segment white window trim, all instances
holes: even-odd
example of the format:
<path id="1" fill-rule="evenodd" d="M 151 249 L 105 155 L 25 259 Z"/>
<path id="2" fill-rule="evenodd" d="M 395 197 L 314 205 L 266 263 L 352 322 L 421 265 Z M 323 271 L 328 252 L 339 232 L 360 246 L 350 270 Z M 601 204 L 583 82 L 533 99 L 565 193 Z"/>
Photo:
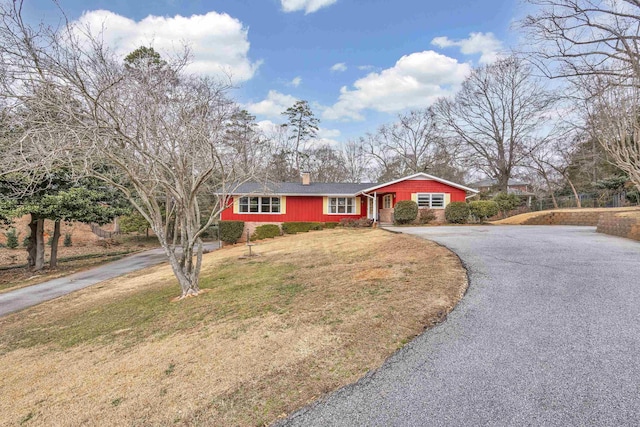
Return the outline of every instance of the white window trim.
<path id="1" fill-rule="evenodd" d="M 327 199 L 327 215 L 358 215 L 357 210 L 356 204 L 357 200 L 355 197 L 349 197 L 339 196 L 333 197 L 329 196 Z M 331 213 L 331 200 L 334 199 L 345 199 L 345 211 L 348 206 L 346 200 L 350 198 L 353 202 L 351 208 L 352 206 L 353 212 L 351 213 L 346 213 L 348 212 L 342 213 Z"/>
<path id="2" fill-rule="evenodd" d="M 282 215 L 282 197 L 278 196 L 257 196 L 243 196 L 238 199 L 238 214 L 247 215 L 245 214 L 254 215 Z M 260 210 L 262 206 L 262 198 L 277 198 L 279 201 L 279 212 L 261 212 Z M 252 211 L 243 212 L 241 209 L 241 202 L 243 198 L 249 199 L 258 197 L 258 204 L 259 212 L 250 212 Z M 272 201 L 270 200 L 269 206 L 272 207 Z M 247 208 L 250 209 L 250 200 Z"/>
<path id="3" fill-rule="evenodd" d="M 445 209 L 446 207 L 446 197 L 445 193 L 417 193 L 416 198 L 416 202 L 418 203 L 418 207 L 420 208 L 439 209 Z M 442 204 L 444 204 L 440 207 L 433 207 L 432 204 L 432 199 L 434 195 L 441 196 L 442 198 Z M 429 206 L 420 206 L 419 201 L 419 200 L 421 196 L 429 196 Z"/>

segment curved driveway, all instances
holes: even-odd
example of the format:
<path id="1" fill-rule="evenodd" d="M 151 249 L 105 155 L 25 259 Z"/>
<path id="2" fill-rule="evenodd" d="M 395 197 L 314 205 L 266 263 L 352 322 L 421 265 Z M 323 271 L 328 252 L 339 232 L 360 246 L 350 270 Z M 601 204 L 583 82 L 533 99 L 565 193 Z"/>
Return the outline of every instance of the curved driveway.
<path id="1" fill-rule="evenodd" d="M 137 253 L 84 271 L 59 278 L 7 292 L 0 293 L 0 317 L 41 303 L 102 282 L 117 277 L 152 266 L 167 262 L 167 257 L 162 247 Z M 218 243 L 205 243 L 205 249 L 213 250 L 218 248 Z"/>
<path id="2" fill-rule="evenodd" d="M 515 426 L 523 425 L 566 426 L 640 426 L 640 243 L 596 233 L 593 227 L 476 226 L 464 227 L 401 228 L 396 230 L 433 240 L 454 250 L 469 269 L 470 286 L 466 295 L 444 323 L 420 336 L 385 362 L 383 366 L 357 383 L 339 390 L 319 403 L 303 409 L 281 424 L 286 425 L 315 426 Z"/>

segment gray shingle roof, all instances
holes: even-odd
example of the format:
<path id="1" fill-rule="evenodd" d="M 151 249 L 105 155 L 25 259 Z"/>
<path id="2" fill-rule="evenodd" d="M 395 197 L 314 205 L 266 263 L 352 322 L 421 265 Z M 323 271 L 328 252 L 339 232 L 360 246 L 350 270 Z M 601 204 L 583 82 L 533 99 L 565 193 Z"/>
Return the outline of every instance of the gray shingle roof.
<path id="1" fill-rule="evenodd" d="M 270 183 L 248 182 L 239 186 L 233 193 L 235 195 L 258 194 L 300 195 L 354 195 L 364 189 L 374 186 L 376 184 L 370 183 L 315 183 L 313 182 L 308 185 L 303 185 L 300 183 Z"/>

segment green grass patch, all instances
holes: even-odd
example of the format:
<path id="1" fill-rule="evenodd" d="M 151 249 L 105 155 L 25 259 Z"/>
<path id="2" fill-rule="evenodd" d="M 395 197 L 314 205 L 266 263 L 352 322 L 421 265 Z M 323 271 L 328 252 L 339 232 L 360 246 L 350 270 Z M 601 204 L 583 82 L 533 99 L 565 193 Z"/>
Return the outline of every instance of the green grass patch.
<path id="1" fill-rule="evenodd" d="M 15 323 L 4 331 L 0 354 L 19 348 L 27 348 L 39 345 L 49 345 L 59 349 L 66 349 L 85 343 L 117 343 L 126 348 L 148 338 L 161 339 L 165 336 L 225 319 L 247 319 L 271 312 L 283 314 L 296 296 L 305 290 L 303 285 L 289 281 L 290 274 L 294 269 L 294 265 L 250 261 L 230 263 L 202 272 L 200 287 L 209 290 L 196 298 L 191 298 L 173 303 L 167 303 L 179 293 L 176 282 L 170 279 L 153 289 L 143 290 L 129 296 L 113 299 L 108 303 L 97 304 L 82 312 L 63 316 L 52 316 L 52 320 L 44 323 L 40 320 L 32 321 L 27 318 L 17 327 Z"/>

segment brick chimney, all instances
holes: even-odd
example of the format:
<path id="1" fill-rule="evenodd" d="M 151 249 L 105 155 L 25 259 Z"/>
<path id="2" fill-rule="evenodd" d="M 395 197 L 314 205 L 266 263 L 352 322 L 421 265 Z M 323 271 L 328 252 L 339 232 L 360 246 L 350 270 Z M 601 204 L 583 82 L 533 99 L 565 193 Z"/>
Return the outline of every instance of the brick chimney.
<path id="1" fill-rule="evenodd" d="M 302 172 L 302 185 L 310 185 L 310 173 L 308 172 Z"/>

